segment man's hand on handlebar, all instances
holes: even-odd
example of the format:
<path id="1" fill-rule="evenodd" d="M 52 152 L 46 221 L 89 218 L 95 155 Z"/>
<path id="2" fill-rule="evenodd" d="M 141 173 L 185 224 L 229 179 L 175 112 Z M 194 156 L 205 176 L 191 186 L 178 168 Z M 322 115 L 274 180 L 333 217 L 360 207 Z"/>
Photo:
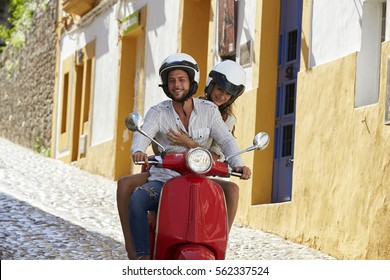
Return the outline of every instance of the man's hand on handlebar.
<path id="1" fill-rule="evenodd" d="M 137 162 L 144 162 L 145 166 L 148 167 L 149 165 L 148 160 L 148 156 L 147 154 L 140 151 L 135 152 L 132 156 L 133 162 L 136 164 L 140 164 Z"/>
<path id="2" fill-rule="evenodd" d="M 244 166 L 241 166 L 237 167 L 233 167 L 232 170 L 243 174 L 241 175 L 240 179 L 246 180 L 250 179 L 251 175 L 251 169 L 248 167 Z"/>

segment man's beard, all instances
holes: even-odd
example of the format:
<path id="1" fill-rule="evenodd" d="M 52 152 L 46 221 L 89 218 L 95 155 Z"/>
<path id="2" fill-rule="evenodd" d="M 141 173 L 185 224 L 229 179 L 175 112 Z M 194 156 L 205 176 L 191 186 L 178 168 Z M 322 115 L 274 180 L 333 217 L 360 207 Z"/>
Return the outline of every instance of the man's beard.
<path id="1" fill-rule="evenodd" d="M 185 102 L 186 98 L 188 94 L 189 90 L 184 91 L 184 94 L 179 98 L 177 98 L 172 95 L 170 96 L 172 96 L 172 100 L 174 100 L 174 101 L 182 103 Z"/>

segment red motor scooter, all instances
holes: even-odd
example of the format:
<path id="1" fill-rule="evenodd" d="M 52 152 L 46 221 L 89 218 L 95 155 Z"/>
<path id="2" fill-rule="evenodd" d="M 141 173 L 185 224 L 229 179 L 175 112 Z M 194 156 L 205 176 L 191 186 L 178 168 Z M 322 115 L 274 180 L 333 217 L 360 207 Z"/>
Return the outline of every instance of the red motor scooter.
<path id="1" fill-rule="evenodd" d="M 241 177 L 241 173 L 233 172 L 228 165 L 228 157 L 225 162 L 214 161 L 209 151 L 202 148 L 191 149 L 182 153 L 165 153 L 164 147 L 153 139 L 142 130 L 143 120 L 138 113 L 130 113 L 126 119 L 126 125 L 129 130 L 139 132 L 161 147 L 163 151 L 161 155 L 149 160 L 149 164 L 158 167 L 172 169 L 182 175 L 171 179 L 164 184 L 161 195 L 155 223 L 154 216 L 149 214 L 150 230 L 151 258 L 158 260 L 223 260 L 225 256 L 228 238 L 228 228 L 225 198 L 221 187 L 207 176 L 229 177 L 232 175 Z M 232 156 L 251 151 L 265 149 L 270 141 L 267 133 L 261 132 L 255 136 L 252 146 Z M 143 164 L 143 161 L 136 164 Z"/>

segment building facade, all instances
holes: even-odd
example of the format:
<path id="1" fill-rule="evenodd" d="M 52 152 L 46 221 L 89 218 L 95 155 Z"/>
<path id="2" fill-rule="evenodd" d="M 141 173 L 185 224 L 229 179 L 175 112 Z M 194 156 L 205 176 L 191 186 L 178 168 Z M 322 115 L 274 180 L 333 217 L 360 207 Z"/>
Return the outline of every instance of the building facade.
<path id="1" fill-rule="evenodd" d="M 240 186 L 240 201 L 236 221 L 313 247 L 341 259 L 388 259 L 390 255 L 388 231 L 389 226 L 390 148 L 385 144 L 390 135 L 387 88 L 388 26 L 386 1 L 358 0 L 345 2 L 320 0 L 267 1 L 199 0 L 132 1 L 128 0 L 60 0 L 58 27 L 57 59 L 51 148 L 53 157 L 113 179 L 140 170 L 132 166 L 129 153 L 132 135 L 125 127 L 124 120 L 127 114 L 133 111 L 145 114 L 149 107 L 166 98 L 159 85 L 158 70 L 163 59 L 173 52 L 185 52 L 191 54 L 198 62 L 201 74 L 198 96 L 202 95 L 208 72 L 221 59 L 234 59 L 243 66 L 247 74 L 246 91 L 235 103 L 234 112 L 237 118 L 235 133 L 240 147 L 245 148 L 251 145 L 253 136 L 260 131 L 267 131 L 273 140 L 265 151 L 243 154 L 244 163 L 252 168 L 253 176 L 249 181 L 237 181 Z"/>

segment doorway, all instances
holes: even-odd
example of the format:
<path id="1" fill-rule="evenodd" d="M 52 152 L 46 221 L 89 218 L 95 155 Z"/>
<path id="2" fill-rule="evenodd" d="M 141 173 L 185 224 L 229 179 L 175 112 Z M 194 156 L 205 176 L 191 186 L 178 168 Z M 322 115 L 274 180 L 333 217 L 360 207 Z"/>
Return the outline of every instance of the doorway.
<path id="1" fill-rule="evenodd" d="M 281 0 L 281 7 L 278 59 L 278 76 L 276 92 L 276 102 L 274 152 L 273 177 L 272 202 L 283 202 L 292 200 L 292 181 L 294 157 L 295 110 L 297 81 L 297 75 L 300 65 L 300 44 L 301 32 L 302 10 L 302 0 Z"/>

